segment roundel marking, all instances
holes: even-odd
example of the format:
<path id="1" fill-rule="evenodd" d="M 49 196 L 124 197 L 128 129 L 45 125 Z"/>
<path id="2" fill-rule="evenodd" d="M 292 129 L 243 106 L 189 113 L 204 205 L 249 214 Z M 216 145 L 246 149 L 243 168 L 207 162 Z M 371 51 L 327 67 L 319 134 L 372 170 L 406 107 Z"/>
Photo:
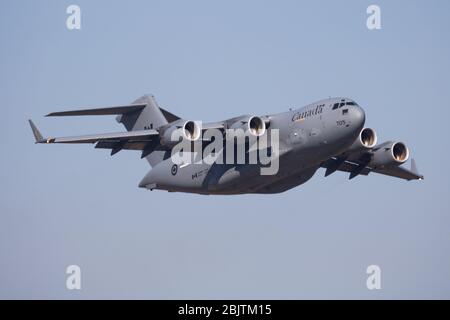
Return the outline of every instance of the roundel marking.
<path id="1" fill-rule="evenodd" d="M 171 169 L 171 174 L 175 176 L 176 175 L 178 170 L 178 166 L 175 164 L 174 164 Z"/>

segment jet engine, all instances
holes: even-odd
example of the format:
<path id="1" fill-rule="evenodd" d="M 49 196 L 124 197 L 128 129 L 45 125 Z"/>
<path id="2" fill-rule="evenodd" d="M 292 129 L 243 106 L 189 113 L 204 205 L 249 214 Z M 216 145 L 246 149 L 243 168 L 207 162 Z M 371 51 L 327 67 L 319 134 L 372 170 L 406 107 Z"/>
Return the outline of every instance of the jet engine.
<path id="1" fill-rule="evenodd" d="M 374 168 L 380 168 L 396 166 L 402 164 L 408 160 L 409 156 L 409 150 L 406 145 L 402 142 L 391 142 L 386 146 L 380 149 L 375 152 L 371 161 L 370 166 Z"/>
<path id="2" fill-rule="evenodd" d="M 362 129 L 357 139 L 348 150 L 346 153 L 353 153 L 353 152 L 372 148 L 376 145 L 377 141 L 377 135 L 374 129 L 369 128 L 365 128 L 363 129 Z"/>
<path id="3" fill-rule="evenodd" d="M 160 141 L 162 145 L 173 145 L 178 143 L 180 137 L 181 137 L 190 141 L 195 141 L 199 139 L 201 135 L 201 128 L 197 122 L 189 120 L 185 122 L 181 125 L 173 125 L 167 128 L 162 132 L 160 134 L 161 139 Z M 175 132 L 176 130 L 180 130 L 180 132 Z"/>
<path id="4" fill-rule="evenodd" d="M 183 128 L 183 137 L 191 141 L 195 141 L 200 137 L 201 133 L 201 129 L 199 125 L 196 122 L 192 121 L 188 121 L 184 123 Z"/>
<path id="5" fill-rule="evenodd" d="M 242 129 L 245 133 L 249 133 L 254 136 L 257 137 L 264 135 L 266 131 L 266 125 L 265 121 L 261 118 L 257 116 L 251 116 L 249 118 L 235 122 L 229 127 L 232 129 Z"/>

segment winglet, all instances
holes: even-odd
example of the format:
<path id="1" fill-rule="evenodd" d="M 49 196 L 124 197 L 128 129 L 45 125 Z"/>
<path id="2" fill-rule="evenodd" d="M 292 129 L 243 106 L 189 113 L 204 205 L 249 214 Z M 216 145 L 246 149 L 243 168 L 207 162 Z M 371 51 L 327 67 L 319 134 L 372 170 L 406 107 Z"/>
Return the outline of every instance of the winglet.
<path id="1" fill-rule="evenodd" d="M 35 138 L 35 143 L 41 143 L 46 142 L 46 140 L 42 135 L 38 129 L 32 121 L 30 118 L 29 123 L 31 128 L 34 136 Z"/>
<path id="2" fill-rule="evenodd" d="M 424 179 L 423 175 L 420 175 L 418 170 L 417 167 L 415 159 L 412 158 L 411 161 L 411 169 L 410 167 L 411 172 L 412 172 L 419 177 L 419 180 L 423 180 Z"/>

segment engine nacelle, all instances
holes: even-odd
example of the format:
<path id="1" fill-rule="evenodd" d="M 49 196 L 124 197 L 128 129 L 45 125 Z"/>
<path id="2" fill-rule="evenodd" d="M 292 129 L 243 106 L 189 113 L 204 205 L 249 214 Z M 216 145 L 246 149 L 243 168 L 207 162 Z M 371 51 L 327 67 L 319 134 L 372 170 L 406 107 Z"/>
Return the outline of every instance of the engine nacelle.
<path id="1" fill-rule="evenodd" d="M 193 121 L 187 121 L 180 125 L 173 125 L 167 128 L 160 134 L 161 138 L 160 139 L 160 144 L 168 146 L 178 144 L 180 136 L 181 138 L 191 141 L 195 141 L 199 139 L 201 135 L 201 127 L 197 122 Z M 178 133 L 174 131 L 179 130 Z"/>
<path id="2" fill-rule="evenodd" d="M 390 144 L 380 149 L 375 152 L 371 161 L 369 165 L 374 168 L 381 168 L 393 166 L 397 166 L 407 161 L 409 157 L 409 150 L 405 144 L 401 142 L 391 142 Z"/>
<path id="3" fill-rule="evenodd" d="M 257 116 L 252 116 L 247 119 L 241 120 L 234 123 L 229 127 L 232 129 L 241 129 L 243 130 L 245 134 L 250 134 L 256 137 L 258 137 L 264 135 L 266 131 L 266 126 L 265 121 L 261 118 Z"/>
<path id="4" fill-rule="evenodd" d="M 377 141 L 377 136 L 376 131 L 370 128 L 365 128 L 363 129 L 362 129 L 357 139 L 352 145 L 345 153 L 352 153 L 358 151 L 370 149 L 374 147 L 376 145 Z"/>

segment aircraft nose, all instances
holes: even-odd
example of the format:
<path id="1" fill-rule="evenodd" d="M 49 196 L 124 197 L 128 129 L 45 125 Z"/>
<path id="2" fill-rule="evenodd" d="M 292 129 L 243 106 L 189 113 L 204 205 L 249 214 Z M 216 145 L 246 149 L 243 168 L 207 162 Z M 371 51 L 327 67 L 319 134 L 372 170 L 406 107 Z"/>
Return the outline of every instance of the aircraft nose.
<path id="1" fill-rule="evenodd" d="M 354 125 L 356 127 L 361 128 L 364 126 L 365 120 L 365 113 L 363 109 L 359 106 L 353 106 L 352 110 L 351 111 L 351 115 L 352 121 L 351 121 Z"/>

